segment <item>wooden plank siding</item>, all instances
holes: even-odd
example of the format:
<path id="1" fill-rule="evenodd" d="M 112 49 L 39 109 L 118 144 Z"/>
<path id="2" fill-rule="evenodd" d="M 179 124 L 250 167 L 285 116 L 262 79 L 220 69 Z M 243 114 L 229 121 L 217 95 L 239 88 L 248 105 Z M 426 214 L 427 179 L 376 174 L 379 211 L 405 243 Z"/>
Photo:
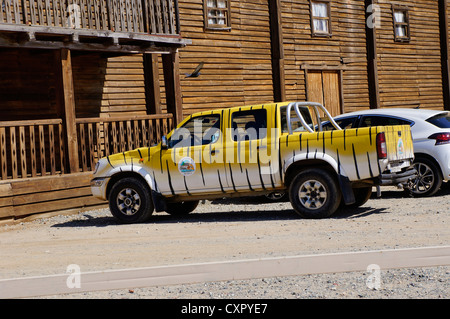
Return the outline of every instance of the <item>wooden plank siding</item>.
<path id="1" fill-rule="evenodd" d="M 67 210 L 74 210 L 91 209 L 101 207 L 106 207 L 105 202 L 92 197 L 90 189 L 89 182 L 92 177 L 92 173 L 76 173 L 78 174 L 63 175 L 33 179 L 29 178 L 24 180 L 4 181 L 0 181 L 0 219 L 16 219 L 39 213 L 61 212 Z"/>
<path id="2" fill-rule="evenodd" d="M 274 100 L 272 72 L 270 25 L 268 1 L 255 0 L 231 1 L 231 31 L 204 30 L 203 0 L 180 0 L 180 13 L 181 33 L 184 38 L 192 39 L 192 44 L 180 50 L 180 67 L 184 115 L 197 111 L 220 107 L 269 102 Z M 343 84 L 343 96 L 347 112 L 356 109 L 368 108 L 369 104 L 365 34 L 365 9 L 362 1 L 332 1 L 332 12 L 333 36 L 329 38 L 313 38 L 311 34 L 310 13 L 310 1 L 280 1 L 283 38 L 286 100 L 303 100 L 307 99 L 305 71 L 301 68 L 303 64 L 339 68 L 344 69 Z M 199 78 L 185 78 L 184 74 L 192 72 L 200 62 L 205 62 Z"/>
<path id="3" fill-rule="evenodd" d="M 98 53 L 93 53 L 85 54 L 81 53 L 73 56 L 73 65 L 77 118 L 94 117 L 106 117 L 134 115 L 146 115 L 145 86 L 142 55 L 128 55 L 113 57 L 108 57 Z"/>
<path id="4" fill-rule="evenodd" d="M 305 64 L 319 67 L 341 69 L 343 70 L 343 90 L 345 111 L 369 108 L 365 30 L 365 14 L 364 1 L 331 1 L 331 15 L 332 37 L 312 37 L 311 33 L 310 10 L 310 1 L 282 1 L 282 16 L 285 57 L 286 91 L 287 100 L 307 100 L 307 85 L 304 71 L 301 66 Z"/>
<path id="5" fill-rule="evenodd" d="M 203 0 L 179 0 L 181 33 L 182 37 L 192 40 L 192 44 L 180 50 L 180 68 L 184 115 L 203 110 L 215 108 L 257 103 L 262 103 L 273 100 L 269 13 L 268 2 L 263 0 L 231 0 L 231 30 L 205 30 L 203 6 Z M 204 64 L 199 78 L 186 78 L 185 74 L 191 73 L 202 61 Z"/>
<path id="6" fill-rule="evenodd" d="M 430 0 L 419 0 L 395 2 L 409 8 L 410 32 L 410 42 L 394 42 L 392 7 L 392 1 L 378 0 L 381 11 L 381 24 L 377 31 L 377 55 L 380 98 L 381 107 L 398 107 L 443 108 L 443 102 L 440 46 L 438 1 Z"/>
<path id="7" fill-rule="evenodd" d="M 35 50 L 0 49 L 0 121 L 50 119 L 57 118 L 58 114 L 58 109 L 56 99 L 58 85 L 54 60 L 54 56 L 51 51 Z"/>

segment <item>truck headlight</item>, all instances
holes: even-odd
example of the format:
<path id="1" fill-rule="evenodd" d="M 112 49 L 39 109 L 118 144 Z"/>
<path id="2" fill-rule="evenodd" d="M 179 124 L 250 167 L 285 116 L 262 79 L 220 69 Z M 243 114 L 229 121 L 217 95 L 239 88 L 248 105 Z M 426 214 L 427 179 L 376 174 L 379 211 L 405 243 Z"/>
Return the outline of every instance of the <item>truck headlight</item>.
<path id="1" fill-rule="evenodd" d="M 105 178 L 95 178 L 91 180 L 90 185 L 92 187 L 101 187 L 103 184 L 105 180 Z"/>

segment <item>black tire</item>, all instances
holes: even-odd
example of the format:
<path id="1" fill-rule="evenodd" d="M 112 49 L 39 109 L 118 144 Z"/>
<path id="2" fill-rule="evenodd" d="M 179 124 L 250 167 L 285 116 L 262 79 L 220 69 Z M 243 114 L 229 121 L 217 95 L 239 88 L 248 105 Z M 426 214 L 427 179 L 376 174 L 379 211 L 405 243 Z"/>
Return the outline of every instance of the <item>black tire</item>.
<path id="1" fill-rule="evenodd" d="M 417 157 L 414 162 L 414 166 L 418 172 L 418 176 L 414 182 L 413 186 L 410 190 L 413 195 L 417 197 L 422 197 L 431 196 L 435 194 L 440 188 L 442 184 L 443 180 L 440 169 L 433 161 L 426 158 L 421 157 Z"/>
<path id="2" fill-rule="evenodd" d="M 171 203 L 167 203 L 167 208 L 166 212 L 171 215 L 176 216 L 181 216 L 186 215 L 190 213 L 195 210 L 196 207 L 198 206 L 199 202 L 198 200 L 194 201 L 186 201 Z"/>
<path id="3" fill-rule="evenodd" d="M 290 201 L 297 214 L 304 218 L 312 219 L 325 218 L 330 216 L 335 213 L 340 204 L 342 195 L 337 182 L 328 171 L 321 169 L 309 169 L 299 173 L 292 182 L 289 189 L 289 193 Z"/>
<path id="4" fill-rule="evenodd" d="M 288 199 L 288 194 L 284 192 L 273 192 L 263 196 L 270 202 L 280 202 L 287 201 Z"/>
<path id="5" fill-rule="evenodd" d="M 372 194 L 372 187 L 364 187 L 362 188 L 353 188 L 353 190 L 355 198 L 355 203 L 348 205 L 344 206 L 347 207 L 352 208 L 356 208 L 361 206 L 365 204 L 370 198 Z"/>
<path id="6" fill-rule="evenodd" d="M 138 223 L 147 221 L 152 215 L 154 208 L 149 188 L 144 182 L 136 178 L 128 177 L 119 180 L 112 187 L 109 197 L 109 205 L 111 213 L 116 219 L 122 223 Z"/>

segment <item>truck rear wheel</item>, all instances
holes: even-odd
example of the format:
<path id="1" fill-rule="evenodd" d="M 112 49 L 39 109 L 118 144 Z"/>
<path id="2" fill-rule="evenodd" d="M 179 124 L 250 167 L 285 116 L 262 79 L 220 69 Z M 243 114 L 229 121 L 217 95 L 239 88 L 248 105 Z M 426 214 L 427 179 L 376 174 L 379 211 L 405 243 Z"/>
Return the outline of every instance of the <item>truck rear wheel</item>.
<path id="1" fill-rule="evenodd" d="M 197 207 L 199 203 L 198 199 L 194 201 L 187 201 L 171 203 L 167 203 L 167 208 L 166 212 L 171 215 L 177 216 L 181 216 L 186 215 L 190 213 L 195 210 L 196 206 Z"/>
<path id="2" fill-rule="evenodd" d="M 319 169 L 309 169 L 299 173 L 294 179 L 290 186 L 289 193 L 290 201 L 297 214 L 304 218 L 323 218 L 331 216 L 337 209 L 341 201 L 341 193 L 337 183 L 331 174 L 325 170 Z"/>
<path id="3" fill-rule="evenodd" d="M 353 208 L 357 208 L 365 204 L 370 198 L 372 194 L 372 187 L 370 186 L 371 187 L 355 188 L 353 190 L 355 198 L 355 203 L 348 205 L 346 205 L 346 207 Z"/>
<path id="4" fill-rule="evenodd" d="M 127 177 L 119 180 L 112 187 L 109 197 L 109 205 L 112 215 L 118 220 L 123 223 L 137 223 L 147 221 L 153 213 L 154 208 L 150 192 L 147 186 L 139 179 L 131 177 Z"/>

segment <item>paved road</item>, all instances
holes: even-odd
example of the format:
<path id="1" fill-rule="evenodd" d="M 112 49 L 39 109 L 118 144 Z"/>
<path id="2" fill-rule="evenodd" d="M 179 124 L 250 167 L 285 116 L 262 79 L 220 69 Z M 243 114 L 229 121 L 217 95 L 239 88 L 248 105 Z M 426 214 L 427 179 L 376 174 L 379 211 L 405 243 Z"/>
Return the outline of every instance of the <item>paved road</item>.
<path id="1" fill-rule="evenodd" d="M 267 277 L 292 276 L 310 274 L 348 272 L 366 270 L 373 271 L 400 268 L 426 267 L 450 265 L 450 245 L 440 247 L 431 247 L 359 252 L 297 256 L 278 258 L 195 264 L 95 272 L 83 273 L 74 265 L 70 270 L 68 274 L 15 279 L 0 280 L 0 298 L 19 298 L 93 291 L 183 284 L 216 281 L 250 279 Z M 374 287 L 377 282 L 373 282 Z"/>

